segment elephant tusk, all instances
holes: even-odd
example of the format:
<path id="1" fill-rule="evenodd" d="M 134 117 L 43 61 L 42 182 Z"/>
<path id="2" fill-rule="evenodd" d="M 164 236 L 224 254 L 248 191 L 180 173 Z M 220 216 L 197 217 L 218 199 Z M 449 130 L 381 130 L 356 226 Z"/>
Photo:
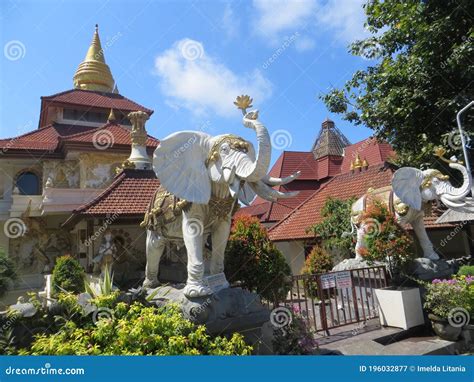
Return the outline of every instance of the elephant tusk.
<path id="1" fill-rule="evenodd" d="M 234 179 L 235 173 L 235 165 L 232 169 L 228 168 L 224 168 L 223 170 L 223 174 L 224 180 L 226 183 L 232 183 Z"/>
<path id="2" fill-rule="evenodd" d="M 276 201 L 279 199 L 290 198 L 295 196 L 299 194 L 299 191 L 287 192 L 282 192 L 275 190 L 266 184 L 262 180 L 257 182 L 250 182 L 249 184 L 252 189 L 261 197 L 266 200 L 271 201 Z"/>
<path id="3" fill-rule="evenodd" d="M 453 209 L 460 208 L 466 205 L 466 203 L 456 203 L 442 195 L 440 198 L 443 204 L 444 204 L 448 207 Z"/>
<path id="4" fill-rule="evenodd" d="M 283 178 L 272 177 L 268 175 L 262 178 L 262 181 L 266 184 L 270 186 L 278 186 L 287 184 L 298 178 L 301 174 L 301 171 L 298 171 L 293 174 L 287 177 Z"/>

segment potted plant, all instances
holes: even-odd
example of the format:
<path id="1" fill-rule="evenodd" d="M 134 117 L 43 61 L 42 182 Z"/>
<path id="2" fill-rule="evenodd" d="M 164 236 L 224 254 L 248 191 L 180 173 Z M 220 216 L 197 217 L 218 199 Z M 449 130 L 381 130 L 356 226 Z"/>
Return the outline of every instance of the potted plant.
<path id="1" fill-rule="evenodd" d="M 413 242 L 411 237 L 396 220 L 394 215 L 390 213 L 386 204 L 382 201 L 375 199 L 372 204 L 368 206 L 362 217 L 362 222 L 367 231 L 365 237 L 365 247 L 359 249 L 359 253 L 369 264 L 377 262 L 385 263 L 390 279 L 390 286 L 374 290 L 378 302 L 380 322 L 384 326 L 391 326 L 406 329 L 424 324 L 424 319 L 419 288 L 415 287 L 403 287 L 405 271 L 414 257 Z"/>
<path id="2" fill-rule="evenodd" d="M 451 341 L 456 341 L 459 337 L 464 326 L 468 325 L 474 313 L 474 276 L 468 276 L 463 275 L 448 279 L 436 279 L 429 283 L 424 283 L 426 290 L 425 302 L 424 307 L 429 312 L 428 316 L 431 322 L 433 330 L 440 338 Z"/>

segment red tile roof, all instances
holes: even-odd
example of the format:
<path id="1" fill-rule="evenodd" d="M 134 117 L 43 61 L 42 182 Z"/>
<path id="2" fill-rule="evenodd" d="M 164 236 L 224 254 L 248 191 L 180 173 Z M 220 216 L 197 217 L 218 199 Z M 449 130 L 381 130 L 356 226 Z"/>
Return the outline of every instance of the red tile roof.
<path id="1" fill-rule="evenodd" d="M 371 137 L 356 143 L 345 148 L 345 153 L 342 165 L 341 166 L 341 174 L 350 171 L 350 167 L 351 161 L 354 161 L 358 153 L 362 161 L 365 158 L 370 166 L 384 162 L 395 156 L 395 153 L 392 148 L 391 145 L 385 142 L 380 142 Z"/>
<path id="2" fill-rule="evenodd" d="M 109 139 L 111 143 L 110 150 L 116 145 L 124 145 L 131 146 L 130 128 L 125 127 L 117 123 L 111 122 L 101 127 L 71 135 L 62 138 L 62 142 L 66 143 L 79 143 L 92 144 L 98 140 L 102 136 Z M 148 147 L 156 147 L 160 141 L 148 135 L 148 139 L 146 143 Z"/>
<path id="3" fill-rule="evenodd" d="M 60 144 L 76 144 L 89 145 L 93 147 L 93 143 L 100 135 L 100 131 L 105 130 L 108 135 L 112 137 L 113 143 L 109 150 L 113 151 L 113 145 L 117 147 L 121 146 L 128 151 L 131 144 L 130 133 L 130 129 L 114 123 L 107 124 L 99 128 L 87 126 L 58 124 L 55 123 L 47 126 L 16 137 L 4 139 L 0 139 L 0 155 L 18 155 L 22 152 L 27 155 L 36 155 L 45 153 L 59 155 L 60 153 Z M 149 136 L 147 143 L 148 148 L 154 148 L 158 145 L 159 141 L 153 137 Z"/>
<path id="4" fill-rule="evenodd" d="M 342 199 L 347 199 L 353 196 L 359 197 L 365 193 L 369 187 L 377 188 L 389 185 L 391 181 L 393 170 L 379 164 L 368 168 L 360 172 L 348 173 L 342 174 L 333 178 L 293 211 L 269 230 L 271 240 L 278 241 L 282 241 L 298 239 L 308 239 L 314 237 L 312 233 L 307 233 L 306 229 L 322 220 L 321 213 L 321 209 L 328 197 L 332 197 Z"/>
<path id="5" fill-rule="evenodd" d="M 94 216 L 98 217 L 103 216 L 117 215 L 122 217 L 127 216 L 139 217 L 144 214 L 150 201 L 159 185 L 159 181 L 152 170 L 145 170 L 125 169 L 115 177 L 114 181 L 104 191 L 91 201 L 75 210 L 63 225 L 71 224 L 81 217 Z"/>
<path id="6" fill-rule="evenodd" d="M 66 104 L 111 109 L 111 108 L 126 111 L 143 111 L 150 115 L 153 113 L 153 110 L 147 108 L 119 94 L 77 89 L 72 89 L 49 96 L 45 96 L 41 97 L 42 103 L 47 105 L 51 103 Z"/>

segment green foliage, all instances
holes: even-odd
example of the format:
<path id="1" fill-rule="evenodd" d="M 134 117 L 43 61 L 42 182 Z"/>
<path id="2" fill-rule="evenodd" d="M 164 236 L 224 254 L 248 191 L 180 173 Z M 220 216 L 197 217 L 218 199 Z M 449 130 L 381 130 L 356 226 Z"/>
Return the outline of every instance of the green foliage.
<path id="1" fill-rule="evenodd" d="M 309 326 L 304 320 L 297 307 L 293 307 L 291 314 L 291 322 L 287 325 L 276 330 L 274 334 L 273 347 L 275 354 L 282 355 L 309 355 L 314 354 L 318 347 L 313 335 L 309 330 Z"/>
<path id="2" fill-rule="evenodd" d="M 246 345 L 241 335 L 235 334 L 229 339 L 222 337 L 211 338 L 207 333 L 204 326 L 197 326 L 190 321 L 185 319 L 177 306 L 169 305 L 161 308 L 147 307 L 139 303 L 128 306 L 124 303 L 118 303 L 114 308 L 109 310 L 107 315 L 101 317 L 94 323 L 92 319 L 80 325 L 71 320 L 66 322 L 57 333 L 49 335 L 42 334 L 37 336 L 30 349 L 22 349 L 19 354 L 44 355 L 197 355 L 201 354 L 212 355 L 247 355 L 251 353 L 252 348 Z"/>
<path id="3" fill-rule="evenodd" d="M 361 249 L 360 255 L 364 257 L 369 263 L 378 261 L 383 262 L 388 262 L 388 269 L 393 277 L 404 272 L 415 256 L 413 248 L 413 240 L 409 233 L 404 230 L 396 220 L 394 215 L 390 213 L 386 204 L 382 201 L 378 200 L 374 200 L 373 204 L 369 205 L 361 218 L 362 223 L 366 225 L 366 237 L 365 235 L 366 248 Z"/>
<path id="4" fill-rule="evenodd" d="M 80 293 L 84 291 L 84 270 L 77 260 L 67 255 L 57 258 L 55 266 L 52 275 L 52 283 L 54 292 L 64 291 L 76 293 Z"/>
<path id="5" fill-rule="evenodd" d="M 355 198 L 345 200 L 329 197 L 321 210 L 322 221 L 308 228 L 308 232 L 313 232 L 316 237 L 321 240 L 321 243 L 325 250 L 329 252 L 338 262 L 350 257 L 353 248 L 352 237 L 343 233 L 351 231 L 351 208 Z"/>
<path id="6" fill-rule="evenodd" d="M 16 268 L 11 258 L 6 255 L 4 249 L 0 247 L 0 296 L 4 295 L 6 291 L 10 288 L 13 282 L 17 277 Z"/>
<path id="7" fill-rule="evenodd" d="M 364 70 L 357 70 L 342 89 L 333 89 L 321 97 L 330 111 L 343 114 L 343 118 L 355 124 L 364 124 L 375 131 L 377 137 L 388 140 L 394 146 L 400 164 L 418 165 L 431 159 L 432 148 L 442 143 L 448 133 L 456 129 L 455 114 L 472 99 L 472 89 L 469 85 L 473 79 L 474 28 L 467 9 L 472 9 L 472 2 L 468 0 L 432 0 L 428 1 L 414 0 L 372 0 L 364 6 L 367 17 L 366 26 L 373 36 L 350 45 L 350 54 L 375 60 L 373 65 Z M 473 119 L 472 113 L 464 123 L 467 127 Z"/>
<path id="8" fill-rule="evenodd" d="M 322 248 L 317 245 L 312 248 L 310 253 L 307 257 L 305 261 L 305 265 L 303 266 L 302 273 L 308 275 L 313 275 L 325 273 L 331 271 L 333 267 L 333 262 L 330 255 Z M 305 292 L 309 297 L 316 298 L 318 297 L 317 292 L 317 282 L 312 280 L 305 280 L 303 284 L 304 286 Z"/>
<path id="9" fill-rule="evenodd" d="M 424 307 L 431 313 L 441 318 L 446 319 L 450 317 L 455 311 L 461 308 L 469 312 L 470 317 L 474 317 L 474 277 L 462 275 L 448 280 L 442 280 L 436 279 L 429 283 L 423 283 L 427 291 L 425 298 L 425 302 Z"/>
<path id="10" fill-rule="evenodd" d="M 291 286 L 291 270 L 284 257 L 270 240 L 266 229 L 260 224 L 259 220 L 253 217 L 242 216 L 235 219 L 226 249 L 225 260 L 225 273 L 228 280 L 232 282 L 241 282 L 244 287 L 259 294 L 263 298 L 275 304 L 285 299 Z"/>
<path id="11" fill-rule="evenodd" d="M 472 265 L 464 265 L 463 267 L 462 265 L 457 273 L 457 274 L 461 276 L 461 275 L 468 276 L 474 276 L 474 266 Z"/>

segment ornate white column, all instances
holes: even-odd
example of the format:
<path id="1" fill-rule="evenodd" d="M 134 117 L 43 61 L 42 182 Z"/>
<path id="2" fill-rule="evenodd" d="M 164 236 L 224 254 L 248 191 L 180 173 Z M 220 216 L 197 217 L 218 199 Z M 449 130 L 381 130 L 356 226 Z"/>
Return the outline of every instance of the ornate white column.
<path id="1" fill-rule="evenodd" d="M 132 124 L 131 137 L 132 145 L 130 157 L 128 159 L 129 162 L 133 163 L 136 169 L 140 169 L 144 170 L 152 168 L 152 164 L 150 159 L 147 153 L 146 147 L 146 143 L 148 138 L 147 133 L 145 127 L 145 123 L 149 118 L 148 114 L 142 111 L 128 113 L 128 117 Z"/>

